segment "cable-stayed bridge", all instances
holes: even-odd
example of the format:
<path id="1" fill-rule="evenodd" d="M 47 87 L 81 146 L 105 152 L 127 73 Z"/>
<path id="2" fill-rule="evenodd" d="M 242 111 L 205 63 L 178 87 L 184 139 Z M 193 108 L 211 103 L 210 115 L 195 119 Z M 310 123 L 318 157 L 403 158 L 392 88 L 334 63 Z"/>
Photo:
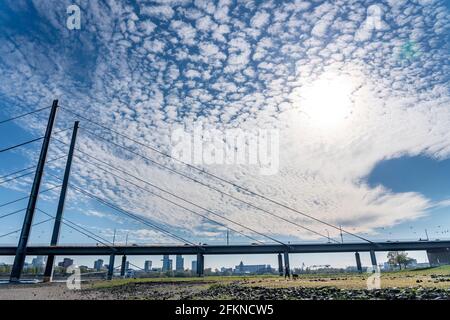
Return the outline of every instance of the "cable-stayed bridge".
<path id="1" fill-rule="evenodd" d="M 372 266 L 377 266 L 375 251 L 413 250 L 449 250 L 450 241 L 422 241 L 376 242 L 304 212 L 198 167 L 175 158 L 159 149 L 130 136 L 59 105 L 56 99 L 50 107 L 38 109 L 0 121 L 0 125 L 51 109 L 45 135 L 11 146 L 0 149 L 0 154 L 34 143 L 43 141 L 37 165 L 14 171 L 0 177 L 0 185 L 34 174 L 33 184 L 29 195 L 0 204 L 0 208 L 28 200 L 27 207 L 0 215 L 0 219 L 12 216 L 25 211 L 25 217 L 21 228 L 0 236 L 0 238 L 16 233 L 20 233 L 19 243 L 16 247 L 0 246 L 0 255 L 15 255 L 10 281 L 20 281 L 26 255 L 44 255 L 48 257 L 44 275 L 46 281 L 51 280 L 55 256 L 60 255 L 93 256 L 110 255 L 108 278 L 113 278 L 115 256 L 122 256 L 122 266 L 126 261 L 126 255 L 150 255 L 183 254 L 197 256 L 197 275 L 203 275 L 204 255 L 239 254 L 278 254 L 279 274 L 290 273 L 289 253 L 355 252 L 356 265 L 361 271 L 361 263 L 359 252 L 370 252 Z M 258 230 L 241 222 L 229 218 L 215 210 L 210 209 L 196 200 L 189 199 L 135 174 L 78 148 L 76 144 L 79 129 L 95 138 L 142 159 L 147 163 L 178 176 L 194 184 L 202 185 L 210 190 L 279 221 L 324 239 L 326 243 L 293 244 Z M 180 209 L 249 239 L 250 245 L 214 245 L 198 244 L 179 235 L 160 223 L 156 223 L 147 217 L 124 208 L 105 197 L 101 197 L 70 181 L 72 162 L 75 157 L 106 174 L 148 194 L 158 198 Z M 159 245 L 121 246 L 64 217 L 64 208 L 68 188 L 107 207 L 118 215 L 126 217 L 176 241 L 182 245 Z M 305 225 L 223 190 L 219 185 L 227 185 L 259 201 L 267 202 L 283 210 L 300 216 L 317 224 L 337 230 L 341 233 L 352 237 L 359 242 L 343 243 L 316 229 Z M 28 246 L 32 227 L 45 223 L 54 223 L 51 240 L 48 246 Z M 75 245 L 59 245 L 61 224 L 97 242 L 97 246 Z M 122 139 L 177 162 L 190 170 L 189 174 L 139 152 L 106 136 L 105 133 Z M 47 164 L 65 158 L 66 162 L 63 178 L 48 172 L 55 180 L 61 182 L 45 189 L 41 188 L 43 174 Z M 60 189 L 58 204 L 55 215 L 37 206 L 39 195 Z M 73 127 L 53 132 L 58 110 L 68 113 L 76 118 Z M 69 147 L 68 154 L 47 159 L 50 141 Z M 72 129 L 72 136 L 69 144 L 55 135 Z M 38 222 L 32 221 L 36 212 L 40 212 L 48 218 Z M 98 129 L 94 130 L 80 125 L 80 122 L 90 124 Z M 196 177 L 192 172 L 208 178 L 208 183 Z"/>

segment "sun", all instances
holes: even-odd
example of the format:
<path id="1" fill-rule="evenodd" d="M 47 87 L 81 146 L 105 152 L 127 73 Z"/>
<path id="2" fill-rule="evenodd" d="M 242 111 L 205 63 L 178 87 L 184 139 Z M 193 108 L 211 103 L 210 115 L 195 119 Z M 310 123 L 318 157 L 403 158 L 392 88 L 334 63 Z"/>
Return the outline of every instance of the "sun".
<path id="1" fill-rule="evenodd" d="M 331 72 L 322 74 L 319 78 L 301 87 L 298 92 L 297 99 L 297 105 L 301 112 L 305 114 L 310 121 L 312 125 L 324 128 L 332 128 L 341 125 L 347 117 L 351 114 L 352 106 L 352 93 L 355 88 L 352 77 L 348 75 L 337 74 Z"/>

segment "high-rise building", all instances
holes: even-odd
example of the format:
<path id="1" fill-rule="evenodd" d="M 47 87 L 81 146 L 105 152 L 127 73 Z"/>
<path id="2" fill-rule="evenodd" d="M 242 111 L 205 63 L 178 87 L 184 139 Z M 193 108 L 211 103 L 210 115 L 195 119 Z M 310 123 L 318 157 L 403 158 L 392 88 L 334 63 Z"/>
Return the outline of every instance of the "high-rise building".
<path id="1" fill-rule="evenodd" d="M 169 255 L 165 255 L 164 254 L 162 262 L 163 261 L 162 271 L 164 272 L 168 271 L 172 271 L 172 261 L 173 260 L 169 259 Z"/>
<path id="2" fill-rule="evenodd" d="M 74 264 L 72 263 L 74 262 L 73 259 L 68 258 L 64 258 L 62 262 L 58 263 L 58 266 L 65 268 L 67 268 Z"/>
<path id="3" fill-rule="evenodd" d="M 244 265 L 242 261 L 241 261 L 239 265 L 235 266 L 234 273 L 242 274 L 245 273 L 262 273 L 271 272 L 272 269 L 270 265 Z"/>
<path id="4" fill-rule="evenodd" d="M 32 263 L 31 264 L 33 267 L 40 268 L 44 266 L 45 264 L 45 257 L 43 256 L 37 256 L 37 257 L 32 259 Z"/>
<path id="5" fill-rule="evenodd" d="M 146 262 L 145 260 L 144 267 L 145 272 L 150 272 L 152 268 L 152 261 L 148 260 Z"/>
<path id="6" fill-rule="evenodd" d="M 100 271 L 103 267 L 103 265 L 104 261 L 101 259 L 99 259 L 95 261 L 94 264 L 94 268 L 96 271 Z"/>
<path id="7" fill-rule="evenodd" d="M 182 255 L 176 255 L 176 271 L 184 271 L 184 257 L 183 259 Z"/>
<path id="8" fill-rule="evenodd" d="M 194 273 L 195 272 L 197 271 L 197 262 L 195 259 L 193 262 L 192 260 L 191 269 Z"/>

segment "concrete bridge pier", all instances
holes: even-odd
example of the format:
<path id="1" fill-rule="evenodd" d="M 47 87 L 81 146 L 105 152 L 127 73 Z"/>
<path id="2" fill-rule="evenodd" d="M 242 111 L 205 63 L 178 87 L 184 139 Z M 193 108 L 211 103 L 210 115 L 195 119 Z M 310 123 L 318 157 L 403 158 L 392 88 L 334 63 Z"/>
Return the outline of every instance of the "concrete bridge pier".
<path id="1" fill-rule="evenodd" d="M 126 269 L 126 265 L 127 259 L 126 255 L 123 255 L 122 257 L 121 270 L 120 275 L 121 277 L 125 277 Z"/>
<path id="2" fill-rule="evenodd" d="M 285 273 L 285 277 L 290 277 L 290 267 L 289 258 L 289 254 L 286 250 L 284 253 Z"/>
<path id="3" fill-rule="evenodd" d="M 373 271 L 374 273 L 377 267 L 377 261 L 376 257 L 375 252 L 374 250 L 370 250 L 370 256 L 373 269 Z"/>
<path id="4" fill-rule="evenodd" d="M 198 253 L 197 256 L 197 274 L 200 278 L 201 277 L 204 275 L 204 255 L 202 253 Z"/>
<path id="5" fill-rule="evenodd" d="M 107 280 L 112 280 L 113 276 L 114 268 L 115 259 L 115 255 L 111 253 L 108 267 Z"/>
<path id="6" fill-rule="evenodd" d="M 284 272 L 283 263 L 283 261 L 281 253 L 278 253 L 278 264 L 279 276 L 283 276 Z"/>
<path id="7" fill-rule="evenodd" d="M 362 266 L 359 252 L 355 252 L 356 265 L 357 267 L 358 272 L 360 272 L 361 274 L 362 270 Z"/>

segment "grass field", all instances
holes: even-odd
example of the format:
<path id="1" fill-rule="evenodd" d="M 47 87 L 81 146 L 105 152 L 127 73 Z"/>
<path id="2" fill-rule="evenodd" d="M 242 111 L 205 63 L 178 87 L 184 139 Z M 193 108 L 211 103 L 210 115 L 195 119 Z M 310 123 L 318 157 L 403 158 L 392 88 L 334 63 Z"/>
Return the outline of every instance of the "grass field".
<path id="1" fill-rule="evenodd" d="M 237 282 L 241 285 L 248 286 L 254 286 L 270 288 L 303 287 L 333 287 L 343 289 L 363 289 L 367 287 L 367 278 L 371 275 L 367 273 L 360 274 L 350 273 L 339 273 L 337 274 L 304 274 L 299 276 L 299 279 L 293 280 L 288 280 L 275 275 L 263 276 L 207 276 L 200 278 L 196 277 L 176 278 L 119 279 L 115 279 L 111 281 L 98 281 L 90 284 L 91 288 L 110 288 L 135 283 L 143 283 L 174 284 L 189 283 L 193 284 L 202 282 L 202 286 L 218 284 L 223 285 Z M 399 288 L 414 287 L 443 288 L 450 288 L 450 266 L 441 266 L 441 267 L 412 270 L 407 270 L 387 272 L 382 272 L 380 278 L 381 288 L 391 288 L 395 287 Z"/>
<path id="2" fill-rule="evenodd" d="M 355 300 L 378 299 L 408 299 L 421 300 L 450 299 L 450 266 L 443 267 L 380 273 L 380 290 L 367 290 L 367 279 L 372 275 L 367 273 L 305 274 L 295 280 L 273 275 L 267 276 L 214 276 L 178 278 L 116 279 L 109 281 L 82 281 L 81 290 L 69 290 L 65 282 L 43 283 L 20 285 L 0 285 L 0 300 L 15 299 L 35 299 L 106 300 L 204 300 L 212 299 L 217 300 L 283 300 L 296 299 L 341 300 L 350 299 Z"/>

